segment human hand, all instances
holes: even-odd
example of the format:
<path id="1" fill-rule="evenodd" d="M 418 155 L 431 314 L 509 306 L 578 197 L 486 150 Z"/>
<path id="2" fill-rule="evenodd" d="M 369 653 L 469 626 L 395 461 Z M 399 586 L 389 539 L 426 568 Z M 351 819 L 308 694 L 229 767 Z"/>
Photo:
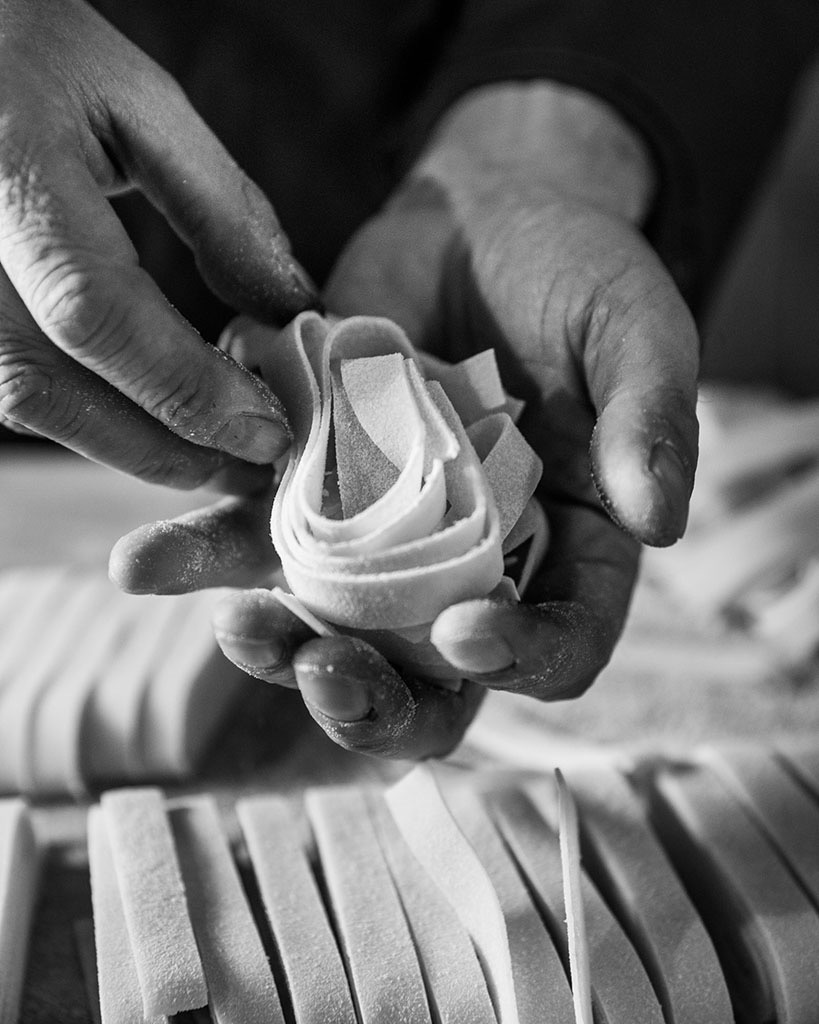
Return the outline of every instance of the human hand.
<path id="1" fill-rule="evenodd" d="M 188 489 L 204 484 L 236 492 L 259 490 L 270 478 L 269 464 L 289 446 L 289 435 L 280 405 L 265 384 L 203 340 L 168 303 L 145 271 L 105 197 L 133 188 L 141 189 L 192 249 L 207 284 L 228 303 L 267 322 L 283 322 L 314 302 L 312 288 L 294 259 L 274 213 L 257 187 L 243 174 L 188 103 L 177 83 L 80 0 L 0 0 L 0 419 L 13 428 L 25 428 L 59 442 L 91 458 L 150 481 Z"/>
<path id="2" fill-rule="evenodd" d="M 299 686 L 312 714 L 338 743 L 394 758 L 443 754 L 458 742 L 488 688 L 509 690 L 548 700 L 579 696 L 606 664 L 622 627 L 638 564 L 640 543 L 669 544 L 682 535 L 696 458 L 695 383 L 698 345 L 692 321 L 669 276 L 636 228 L 649 202 L 650 183 L 640 147 L 597 102 L 557 88 L 547 135 L 557 148 L 550 168 L 542 145 L 517 147 L 512 168 L 504 156 L 515 148 L 504 144 L 481 164 L 471 149 L 484 124 L 516 124 L 505 109 L 488 118 L 480 94 L 462 104 L 386 209 L 361 229 L 340 260 L 324 298 L 333 312 L 382 314 L 397 320 L 416 343 L 452 360 L 494 346 L 507 388 L 528 402 L 521 428 L 545 463 L 540 498 L 549 516 L 552 545 L 522 605 L 481 599 L 450 606 L 433 624 L 432 641 L 464 680 L 457 690 L 400 675 L 369 647 L 347 637 L 316 638 L 262 588 L 234 594 L 217 611 L 216 632 L 226 654 L 253 676 Z M 146 574 L 134 571 L 135 553 L 150 546 L 135 539 L 119 552 L 117 576 L 134 589 L 145 588 Z M 210 586 L 220 581 L 218 551 L 210 547 Z"/>

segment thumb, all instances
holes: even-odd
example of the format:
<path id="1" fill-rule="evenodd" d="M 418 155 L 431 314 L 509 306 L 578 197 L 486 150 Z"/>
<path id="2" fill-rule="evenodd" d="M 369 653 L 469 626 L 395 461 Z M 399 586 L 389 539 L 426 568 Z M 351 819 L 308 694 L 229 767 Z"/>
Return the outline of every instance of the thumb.
<path id="1" fill-rule="evenodd" d="M 591 445 L 592 472 L 601 500 L 612 517 L 642 543 L 663 546 L 673 543 L 684 534 L 697 459 L 696 381 L 699 345 L 694 322 L 674 285 L 659 264 L 642 268 L 635 292 L 627 278 L 620 281 L 619 296 L 608 295 L 600 336 L 587 348 L 585 359 L 591 396 L 598 414 Z"/>
<path id="2" fill-rule="evenodd" d="M 111 109 L 115 154 L 128 178 L 160 210 L 183 241 L 193 250 L 198 267 L 209 287 L 230 306 L 265 322 L 283 323 L 302 310 L 318 304 L 316 287 L 291 253 L 290 244 L 273 209 L 261 190 L 239 167 L 190 104 L 180 86 L 157 66 L 154 74 L 142 75 L 133 91 L 120 90 Z"/>

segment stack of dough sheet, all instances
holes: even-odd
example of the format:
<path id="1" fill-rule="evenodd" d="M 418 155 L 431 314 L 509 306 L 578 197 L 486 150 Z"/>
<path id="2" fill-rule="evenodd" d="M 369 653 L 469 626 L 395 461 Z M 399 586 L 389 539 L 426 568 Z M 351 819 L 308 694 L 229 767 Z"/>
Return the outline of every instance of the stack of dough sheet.
<path id="1" fill-rule="evenodd" d="M 155 1018 L 208 1002 L 199 1015 L 220 1022 L 286 1021 L 290 1024 L 439 1024 L 522 1024 L 545 1021 L 574 1024 L 815 1024 L 819 995 L 819 758 L 817 748 L 756 746 L 697 749 L 688 760 L 621 765 L 611 759 L 567 762 L 560 787 L 554 773 L 477 773 L 416 767 L 391 788 L 323 787 L 295 796 L 259 794 L 237 801 L 238 834 L 232 843 L 210 796 L 166 802 L 158 790 L 108 792 L 90 815 L 91 872 L 102 1023 Z"/>
<path id="2" fill-rule="evenodd" d="M 271 534 L 291 595 L 284 594 L 284 603 L 321 632 L 340 630 L 363 636 L 393 662 L 430 677 L 454 674 L 429 641 L 432 623 L 439 613 L 457 601 L 497 594 L 517 600 L 539 562 L 547 542 L 546 520 L 534 494 L 542 471 L 541 461 L 514 424 L 522 405 L 505 395 L 492 350 L 450 367 L 420 356 L 397 325 L 383 318 L 359 316 L 333 322 L 308 311 L 275 336 L 263 327 L 259 356 L 262 374 L 274 384 L 286 407 L 295 437 L 272 508 Z"/>
<path id="3" fill-rule="evenodd" d="M 134 597 L 120 593 L 102 573 L 57 568 L 10 569 L 0 574 L 0 793 L 81 793 L 89 783 L 187 776 L 238 696 L 242 675 L 223 657 L 213 638 L 210 622 L 215 592 L 181 597 Z"/>

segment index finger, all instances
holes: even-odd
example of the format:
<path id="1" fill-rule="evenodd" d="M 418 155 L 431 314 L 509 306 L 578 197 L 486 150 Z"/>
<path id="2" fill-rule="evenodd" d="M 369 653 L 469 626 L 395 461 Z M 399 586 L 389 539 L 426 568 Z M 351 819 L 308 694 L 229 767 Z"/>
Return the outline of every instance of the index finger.
<path id="1" fill-rule="evenodd" d="M 151 278 L 139 267 L 137 256 L 123 229 L 86 167 L 58 144 L 48 153 L 34 154 L 7 138 L 0 150 L 0 263 L 41 330 L 63 351 L 108 382 L 177 435 L 200 445 L 220 449 L 255 463 L 273 462 L 290 444 L 283 410 L 276 398 L 261 381 L 203 340 L 169 304 Z"/>

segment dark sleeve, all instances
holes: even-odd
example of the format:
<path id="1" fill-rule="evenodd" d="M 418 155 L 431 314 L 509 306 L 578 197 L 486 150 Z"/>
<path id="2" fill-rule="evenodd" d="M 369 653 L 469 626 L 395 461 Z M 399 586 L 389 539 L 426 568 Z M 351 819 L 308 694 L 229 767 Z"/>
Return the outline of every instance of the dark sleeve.
<path id="1" fill-rule="evenodd" d="M 490 82 L 544 78 L 583 88 L 607 100 L 640 131 L 652 149 L 662 182 L 657 202 L 645 229 L 693 305 L 713 273 L 786 118 L 789 101 L 799 77 L 819 47 L 819 3 L 815 0 L 466 0 L 438 68 L 418 109 L 413 136 L 417 145 L 444 109 L 467 90 Z"/>

